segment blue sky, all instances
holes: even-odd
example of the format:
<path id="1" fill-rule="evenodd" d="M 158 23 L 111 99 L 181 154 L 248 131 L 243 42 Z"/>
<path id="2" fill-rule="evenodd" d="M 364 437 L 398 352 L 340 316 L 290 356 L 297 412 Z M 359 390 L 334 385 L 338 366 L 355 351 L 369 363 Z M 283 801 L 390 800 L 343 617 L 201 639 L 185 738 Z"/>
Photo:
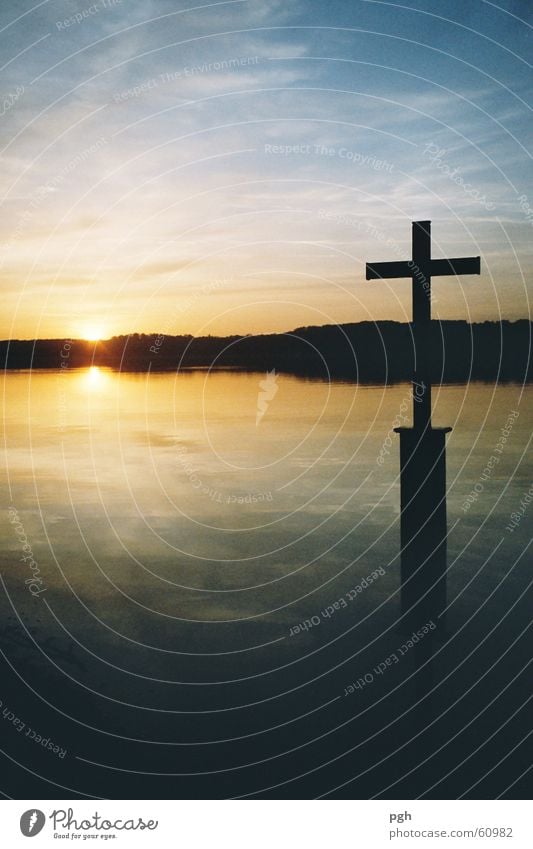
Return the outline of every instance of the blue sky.
<path id="1" fill-rule="evenodd" d="M 410 221 L 432 219 L 434 256 L 482 255 L 482 277 L 434 279 L 434 317 L 479 320 L 530 316 L 533 198 L 529 146 L 533 6 L 528 2 L 376 2 L 369 0 L 327 3 L 250 0 L 195 5 L 164 0 L 47 2 L 4 4 L 0 12 L 2 84 L 2 206 L 0 241 L 3 301 L 1 337 L 92 336 L 131 332 L 243 333 L 289 330 L 300 325 L 383 319 L 410 320 L 409 281 L 364 281 L 364 262 L 410 257 Z"/>

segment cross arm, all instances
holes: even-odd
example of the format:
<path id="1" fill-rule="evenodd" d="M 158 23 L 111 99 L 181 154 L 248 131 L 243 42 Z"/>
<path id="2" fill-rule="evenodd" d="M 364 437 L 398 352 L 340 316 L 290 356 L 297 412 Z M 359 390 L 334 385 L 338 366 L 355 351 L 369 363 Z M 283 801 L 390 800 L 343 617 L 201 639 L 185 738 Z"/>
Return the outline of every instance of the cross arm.
<path id="1" fill-rule="evenodd" d="M 412 277 L 413 273 L 412 265 L 410 266 L 408 262 L 403 262 L 394 261 L 390 262 L 366 263 L 366 280 L 380 279 L 403 278 Z"/>
<path id="2" fill-rule="evenodd" d="M 430 271 L 430 276 L 445 276 L 454 275 L 473 274 L 480 275 L 480 256 L 476 257 L 455 258 L 447 259 L 435 259 L 431 260 Z"/>

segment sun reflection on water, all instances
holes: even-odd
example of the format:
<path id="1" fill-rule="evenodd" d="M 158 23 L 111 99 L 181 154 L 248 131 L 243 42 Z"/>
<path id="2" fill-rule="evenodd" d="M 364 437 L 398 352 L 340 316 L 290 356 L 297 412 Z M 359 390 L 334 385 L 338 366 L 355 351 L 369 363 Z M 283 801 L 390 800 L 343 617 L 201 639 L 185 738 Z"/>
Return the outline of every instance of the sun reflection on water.
<path id="1" fill-rule="evenodd" d="M 110 370 L 102 368 L 98 366 L 92 366 L 83 370 L 80 375 L 81 386 L 85 391 L 94 392 L 100 392 L 110 386 Z"/>

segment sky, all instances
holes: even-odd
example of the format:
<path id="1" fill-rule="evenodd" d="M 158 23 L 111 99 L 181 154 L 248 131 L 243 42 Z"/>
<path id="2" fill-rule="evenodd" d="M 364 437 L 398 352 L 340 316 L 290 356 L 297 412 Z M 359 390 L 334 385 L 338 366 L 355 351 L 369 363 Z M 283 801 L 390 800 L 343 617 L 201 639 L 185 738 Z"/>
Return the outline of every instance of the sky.
<path id="1" fill-rule="evenodd" d="M 373 320 L 411 320 L 410 280 L 365 281 L 365 262 L 410 259 L 411 220 L 432 220 L 433 257 L 481 255 L 482 275 L 433 279 L 433 318 L 478 321 L 530 317 L 533 193 L 529 146 L 533 6 L 529 0 L 470 0 L 383 2 L 379 0 L 233 0 L 211 3 L 164 0 L 40 0 L 12 0 L 0 7 L 0 68 L 1 189 L 0 248 L 2 303 L 0 338 L 106 337 L 127 332 L 213 334 L 280 332 L 303 326 Z"/>

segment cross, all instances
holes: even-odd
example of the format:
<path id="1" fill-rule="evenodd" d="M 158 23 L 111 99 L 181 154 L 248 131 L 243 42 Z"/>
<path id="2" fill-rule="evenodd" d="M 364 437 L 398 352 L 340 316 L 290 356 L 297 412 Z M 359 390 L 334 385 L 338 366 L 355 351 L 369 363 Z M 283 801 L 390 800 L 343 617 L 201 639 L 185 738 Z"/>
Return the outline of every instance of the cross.
<path id="1" fill-rule="evenodd" d="M 412 277 L 412 324 L 415 347 L 415 372 L 413 384 L 413 416 L 415 429 L 431 428 L 431 388 L 429 364 L 429 334 L 431 326 L 431 277 L 467 274 L 480 274 L 480 257 L 437 259 L 431 259 L 431 221 L 418 221 L 412 223 L 412 260 L 408 261 L 366 263 L 366 280 Z"/>
<path id="2" fill-rule="evenodd" d="M 401 534 L 401 587 L 402 627 L 417 628 L 432 620 L 443 629 L 446 606 L 446 554 L 447 538 L 445 436 L 452 428 L 433 428 L 431 422 L 431 371 L 430 367 L 431 295 L 431 276 L 480 274 L 480 258 L 431 259 L 431 223 L 426 220 L 412 223 L 412 260 L 399 262 L 368 263 L 366 267 L 367 280 L 412 277 L 412 330 L 415 349 L 415 372 L 413 380 L 413 428 L 404 427 L 394 428 L 400 434 Z"/>

